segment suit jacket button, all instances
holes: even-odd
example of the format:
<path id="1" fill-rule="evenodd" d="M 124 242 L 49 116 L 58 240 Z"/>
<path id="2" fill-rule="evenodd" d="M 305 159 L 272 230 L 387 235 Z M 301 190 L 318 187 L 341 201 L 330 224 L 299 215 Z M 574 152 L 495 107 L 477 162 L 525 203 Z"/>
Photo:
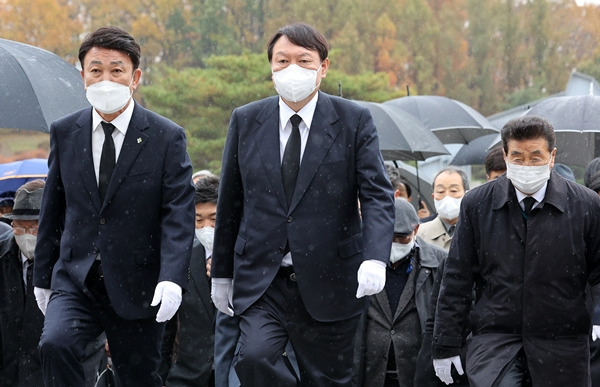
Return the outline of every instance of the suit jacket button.
<path id="1" fill-rule="evenodd" d="M 294 217 L 290 216 L 287 218 L 287 222 L 290 223 L 292 222 L 293 218 Z"/>
<path id="2" fill-rule="evenodd" d="M 105 218 L 101 218 L 99 222 L 102 226 L 103 225 L 106 223 L 106 219 Z"/>
<path id="3" fill-rule="evenodd" d="M 279 253 L 283 253 L 284 252 L 284 248 L 280 247 L 279 246 L 278 251 Z"/>

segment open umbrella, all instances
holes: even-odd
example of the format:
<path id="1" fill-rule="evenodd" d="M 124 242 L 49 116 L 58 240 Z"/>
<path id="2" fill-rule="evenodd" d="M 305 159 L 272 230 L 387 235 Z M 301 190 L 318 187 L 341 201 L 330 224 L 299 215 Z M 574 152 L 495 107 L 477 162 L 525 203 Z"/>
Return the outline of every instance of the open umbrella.
<path id="1" fill-rule="evenodd" d="M 79 71 L 72 65 L 53 53 L 36 47 L 0 38 L 0 128 L 26 129 L 44 132 L 48 132 L 51 121 L 90 105 L 85 96 L 84 85 Z"/>
<path id="2" fill-rule="evenodd" d="M 450 165 L 463 165 L 484 164 L 485 159 L 492 145 L 499 143 L 500 139 L 500 135 L 496 134 L 492 134 L 484 136 L 475 139 L 467 144 L 461 146 L 461 147 L 450 163 Z"/>
<path id="3" fill-rule="evenodd" d="M 25 160 L 12 162 L 8 163 L 0 164 L 0 195 L 7 192 L 14 192 L 22 185 L 30 180 L 39 179 L 45 179 L 48 171 L 47 160 L 45 159 L 27 159 Z"/>
<path id="4" fill-rule="evenodd" d="M 555 131 L 557 147 L 556 162 L 574 165 L 585 166 L 595 157 L 600 157 L 600 96 L 585 95 L 583 96 L 565 96 L 548 98 L 540 102 L 525 113 L 527 115 L 536 115 L 548 120 L 553 126 Z"/>
<path id="5" fill-rule="evenodd" d="M 455 143 L 468 143 L 477 138 L 488 134 L 499 133 L 498 129 L 491 124 L 485 117 L 469 106 L 459 101 L 441 96 L 426 95 L 422 96 L 410 96 L 389 100 L 382 104 L 401 109 L 411 114 L 418 119 L 440 139 L 442 143 L 446 144 Z"/>
<path id="6" fill-rule="evenodd" d="M 385 160 L 424 160 L 432 156 L 445 155 L 450 154 L 442 143 L 426 128 L 415 118 L 409 114 L 379 103 L 362 101 L 353 101 L 358 104 L 369 109 L 373 118 L 378 133 L 381 153 Z"/>
<path id="7" fill-rule="evenodd" d="M 443 144 L 426 128 L 416 119 L 411 115 L 384 105 L 379 103 L 363 101 L 354 101 L 358 104 L 369 109 L 377 129 L 381 152 L 384 160 L 416 160 L 416 184 L 418 193 L 417 198 L 417 203 L 420 203 L 421 197 L 420 193 L 421 191 L 418 169 L 418 160 L 424 160 L 432 156 L 445 155 L 450 154 Z"/>

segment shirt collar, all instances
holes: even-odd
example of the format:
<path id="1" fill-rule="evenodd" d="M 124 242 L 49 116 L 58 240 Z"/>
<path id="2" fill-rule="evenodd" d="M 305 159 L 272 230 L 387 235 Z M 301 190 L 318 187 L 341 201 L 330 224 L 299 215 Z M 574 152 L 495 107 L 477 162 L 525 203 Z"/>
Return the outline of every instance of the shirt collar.
<path id="1" fill-rule="evenodd" d="M 302 119 L 302 120 L 309 130 L 310 128 L 316 107 L 318 99 L 319 93 L 317 92 L 313 98 L 301 109 L 297 112 L 293 111 L 283 100 L 280 96 L 279 99 L 279 105 L 280 111 L 279 115 L 280 119 L 280 128 L 284 128 L 290 119 L 294 114 L 298 114 Z"/>
<path id="2" fill-rule="evenodd" d="M 121 132 L 124 136 L 126 133 L 133 113 L 135 102 L 132 97 L 131 101 L 125 110 L 116 118 L 111 122 L 119 132 Z M 92 132 L 100 127 L 100 123 L 104 121 L 104 120 L 94 108 L 92 110 Z"/>
<path id="3" fill-rule="evenodd" d="M 530 196 L 534 198 L 535 199 L 537 203 L 539 203 L 544 199 L 546 191 L 548 185 L 547 181 L 539 190 L 531 195 L 527 195 L 515 188 L 515 192 L 519 203 L 526 197 Z"/>

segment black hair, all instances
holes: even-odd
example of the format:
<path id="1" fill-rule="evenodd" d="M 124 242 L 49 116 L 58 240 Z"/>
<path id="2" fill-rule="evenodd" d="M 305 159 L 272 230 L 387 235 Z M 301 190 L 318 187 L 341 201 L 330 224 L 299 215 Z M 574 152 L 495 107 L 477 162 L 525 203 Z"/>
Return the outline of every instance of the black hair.
<path id="1" fill-rule="evenodd" d="M 531 115 L 526 115 L 512 119 L 505 124 L 501 132 L 502 143 L 504 151 L 508 156 L 508 144 L 509 140 L 524 141 L 522 140 L 536 139 L 542 137 L 546 139 L 548 146 L 548 151 L 552 152 L 556 145 L 555 135 L 553 126 L 546 120 L 540 117 Z"/>
<path id="2" fill-rule="evenodd" d="M 117 27 L 102 27 L 88 35 L 82 43 L 80 47 L 78 57 L 83 69 L 84 66 L 84 59 L 89 50 L 90 50 L 94 47 L 98 47 L 117 50 L 126 53 L 131 60 L 133 65 L 133 70 L 135 70 L 139 67 L 141 54 L 141 49 L 139 45 L 131 35 L 125 31 Z"/>
<path id="3" fill-rule="evenodd" d="M 486 174 L 489 175 L 493 172 L 500 171 L 505 171 L 507 169 L 502 148 L 499 144 L 490 150 L 487 155 L 484 162 Z"/>
<path id="4" fill-rule="evenodd" d="M 215 176 L 207 176 L 199 179 L 195 184 L 195 204 L 204 203 L 217 203 L 218 195 L 219 182 L 219 178 Z"/>
<path id="5" fill-rule="evenodd" d="M 271 62 L 273 54 L 273 48 L 275 44 L 282 36 L 286 36 L 289 41 L 295 45 L 303 47 L 309 50 L 318 52 L 321 61 L 325 60 L 328 56 L 329 45 L 324 36 L 317 30 L 313 27 L 309 25 L 301 23 L 296 23 L 285 26 L 279 29 L 270 39 L 267 46 L 267 53 L 269 62 Z"/>

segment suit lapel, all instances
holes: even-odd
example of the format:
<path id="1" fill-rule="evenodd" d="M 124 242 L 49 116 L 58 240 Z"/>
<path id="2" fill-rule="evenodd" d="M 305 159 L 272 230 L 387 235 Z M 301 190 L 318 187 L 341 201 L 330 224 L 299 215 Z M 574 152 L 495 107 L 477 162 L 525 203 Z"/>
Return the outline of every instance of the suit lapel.
<path id="1" fill-rule="evenodd" d="M 290 206 L 289 213 L 293 210 L 304 194 L 314 176 L 330 149 L 340 130 L 340 126 L 334 126 L 334 124 L 339 118 L 335 111 L 329 97 L 326 94 L 319 92 L 319 97 L 310 130 L 302 160 L 294 193 Z"/>
<path id="2" fill-rule="evenodd" d="M 390 325 L 393 321 L 393 313 L 391 310 L 388 297 L 387 298 L 387 293 L 384 288 L 384 290 L 376 294 L 375 297 L 377 300 L 384 314 L 386 319 L 390 322 Z"/>
<path id="3" fill-rule="evenodd" d="M 148 137 L 143 131 L 148 128 L 148 124 L 145 113 L 136 103 L 133 114 L 126 133 L 123 144 L 108 187 L 103 207 L 107 204 L 114 194 L 136 159 L 139 153 L 145 146 L 148 142 Z"/>
<path id="4" fill-rule="evenodd" d="M 93 161 L 91 136 L 92 130 L 91 109 L 84 111 L 75 124 L 80 128 L 74 133 L 77 149 L 83 149 L 83 157 L 76 162 L 81 176 L 81 179 L 90 197 L 93 204 L 97 211 L 100 211 L 101 206 L 101 202 L 96 179 Z"/>
<path id="5" fill-rule="evenodd" d="M 394 322 L 405 312 L 406 307 L 413 298 L 415 293 L 415 278 L 414 278 L 416 270 L 413 269 L 410 273 L 408 277 L 404 288 L 399 301 L 398 306 L 394 314 Z"/>
<path id="6" fill-rule="evenodd" d="M 264 167 L 264 170 L 275 192 L 277 192 L 277 197 L 281 206 L 285 209 L 287 206 L 283 189 L 283 185 L 281 175 L 281 164 L 279 138 L 279 115 L 278 98 L 269 99 L 262 111 L 256 117 L 256 124 L 259 126 L 255 129 L 249 128 L 255 131 L 255 135 L 253 135 L 259 155 Z"/>

